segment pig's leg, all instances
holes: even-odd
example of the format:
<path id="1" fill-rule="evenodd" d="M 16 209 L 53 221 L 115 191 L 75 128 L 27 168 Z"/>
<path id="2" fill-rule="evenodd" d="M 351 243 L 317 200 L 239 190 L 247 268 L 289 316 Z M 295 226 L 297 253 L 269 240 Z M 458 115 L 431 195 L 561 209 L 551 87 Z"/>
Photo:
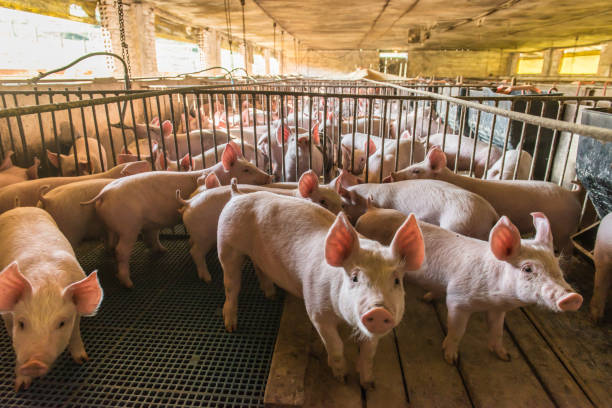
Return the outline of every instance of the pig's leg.
<path id="1" fill-rule="evenodd" d="M 607 296 L 612 284 L 612 264 L 607 264 L 603 261 L 598 261 L 596 257 L 595 268 L 595 273 L 593 295 L 590 305 L 590 313 L 592 320 L 596 323 L 600 321 L 604 314 Z"/>
<path id="2" fill-rule="evenodd" d="M 105 246 L 105 250 L 110 253 L 112 253 L 117 245 L 118 239 L 118 238 L 117 234 L 109 230 L 107 232 L 105 243 L 104 241 Z"/>
<path id="3" fill-rule="evenodd" d="M 160 243 L 159 238 L 159 232 L 158 228 L 153 230 L 143 230 L 143 238 L 145 245 L 149 248 L 154 252 L 159 253 L 163 253 L 168 250 Z"/>
<path id="4" fill-rule="evenodd" d="M 332 370 L 334 376 L 341 382 L 346 382 L 347 370 L 347 365 L 343 349 L 343 342 L 338 332 L 337 325 L 338 324 L 336 316 L 329 312 L 324 312 L 311 319 L 325 346 L 328 356 L 328 364 Z"/>
<path id="5" fill-rule="evenodd" d="M 275 297 L 276 290 L 273 282 L 268 276 L 264 274 L 260 268 L 254 265 L 255 272 L 257 276 L 260 288 L 264 294 L 266 298 L 271 299 Z"/>
<path id="6" fill-rule="evenodd" d="M 31 384 L 33 379 L 33 377 L 21 375 L 18 372 L 18 368 L 16 365 L 16 377 L 14 390 L 17 392 L 22 388 L 25 390 L 27 390 Z"/>
<path id="7" fill-rule="evenodd" d="M 495 353 L 501 360 L 508 361 L 510 360 L 510 356 L 504 347 L 502 337 L 503 339 L 504 324 L 505 312 L 497 310 L 489 310 L 487 313 L 487 322 L 489 329 L 489 333 L 488 346 L 490 351 Z"/>
<path id="8" fill-rule="evenodd" d="M 10 339 L 11 337 L 12 339 L 13 322 L 12 315 L 8 313 L 2 315 L 4 322 L 6 328 Z"/>
<path id="9" fill-rule="evenodd" d="M 115 254 L 117 262 L 117 267 L 118 269 L 117 276 L 119 280 L 125 287 L 130 288 L 134 287 L 130 277 L 129 261 L 134 245 L 137 241 L 138 231 L 136 230 L 124 232 L 123 234 L 119 234 L 119 238 L 118 243 L 115 249 Z"/>
<path id="10" fill-rule="evenodd" d="M 228 332 L 234 332 L 237 327 L 237 319 L 238 297 L 241 286 L 241 270 L 245 258 L 244 254 L 237 251 L 225 245 L 225 247 L 220 248 L 219 259 L 223 269 L 225 293 L 226 297 L 223 309 L 223 314 L 225 326 Z"/>
<path id="11" fill-rule="evenodd" d="M 357 362 L 357 370 L 360 375 L 360 383 L 363 388 L 369 389 L 374 387 L 373 368 L 373 363 L 379 339 L 377 338 L 374 338 L 360 343 L 359 356 Z"/>
<path id="12" fill-rule="evenodd" d="M 464 334 L 471 313 L 460 309 L 454 305 L 449 305 L 447 301 L 447 307 L 448 311 L 447 324 L 448 328 L 447 335 L 443 342 L 443 347 L 445 360 L 450 364 L 456 364 L 458 357 L 458 348 L 460 341 Z"/>
<path id="13" fill-rule="evenodd" d="M 68 349 L 74 361 L 78 364 L 82 364 L 89 359 L 88 358 L 81 336 L 80 329 L 80 316 L 77 316 L 74 325 L 70 340 L 69 342 Z"/>
<path id="14" fill-rule="evenodd" d="M 211 282 L 212 279 L 207 267 L 206 260 L 206 252 L 202 251 L 200 245 L 194 242 L 193 241 L 190 249 L 190 253 L 195 264 L 197 269 L 198 277 L 208 283 Z"/>

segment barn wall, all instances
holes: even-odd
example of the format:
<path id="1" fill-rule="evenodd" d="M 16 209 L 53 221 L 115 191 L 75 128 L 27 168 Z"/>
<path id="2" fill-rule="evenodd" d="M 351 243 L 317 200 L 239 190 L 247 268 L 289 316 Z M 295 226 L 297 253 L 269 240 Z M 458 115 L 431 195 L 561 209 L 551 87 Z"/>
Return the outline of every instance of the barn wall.
<path id="1" fill-rule="evenodd" d="M 460 75 L 466 77 L 477 77 L 504 76 L 509 74 L 511 58 L 511 54 L 500 50 L 491 50 L 487 51 L 409 51 L 408 62 L 407 77 L 420 76 L 455 77 Z"/>
<path id="2" fill-rule="evenodd" d="M 355 71 L 358 68 L 367 68 L 378 69 L 379 63 L 379 58 L 377 50 L 331 51 L 316 51 L 310 50 L 303 53 L 303 57 L 300 60 L 300 68 L 299 72 L 305 75 L 320 76 L 338 75 Z M 294 64 L 289 64 L 290 69 Z"/>

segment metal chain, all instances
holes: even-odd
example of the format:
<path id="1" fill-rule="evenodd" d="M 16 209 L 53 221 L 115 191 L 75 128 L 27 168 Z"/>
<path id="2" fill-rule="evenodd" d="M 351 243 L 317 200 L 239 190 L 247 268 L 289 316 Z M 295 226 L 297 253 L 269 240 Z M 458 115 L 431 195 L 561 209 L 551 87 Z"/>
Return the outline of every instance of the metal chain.
<path id="1" fill-rule="evenodd" d="M 128 69 L 128 75 L 131 76 L 131 67 L 128 48 L 128 45 L 126 41 L 125 28 L 124 19 L 123 4 L 123 0 L 118 0 L 114 3 L 118 11 L 119 26 L 121 47 L 122 49 L 122 58 L 126 61 Z"/>

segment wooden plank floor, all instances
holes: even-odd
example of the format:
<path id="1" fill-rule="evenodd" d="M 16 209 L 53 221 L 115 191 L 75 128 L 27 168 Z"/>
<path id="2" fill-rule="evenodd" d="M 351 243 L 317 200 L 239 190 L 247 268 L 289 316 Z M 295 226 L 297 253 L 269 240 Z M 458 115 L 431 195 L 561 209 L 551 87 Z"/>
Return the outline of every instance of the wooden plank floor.
<path id="1" fill-rule="evenodd" d="M 488 351 L 486 322 L 484 314 L 473 314 L 460 347 L 460 358 L 457 366 L 448 365 L 443 358 L 441 345 L 446 331 L 446 309 L 443 301 L 428 303 L 421 300 L 424 290 L 411 286 L 406 287 L 406 312 L 400 325 L 380 342 L 375 360 L 376 388 L 365 391 L 359 385 L 359 376 L 354 367 L 359 348 L 349 339 L 345 340 L 347 358 L 351 368 L 347 382 L 343 384 L 334 379 L 328 366 L 326 352 L 305 313 L 302 301 L 288 296 L 278 337 L 265 399 L 266 406 L 345 407 L 545 407 L 612 407 L 612 308 L 609 304 L 604 322 L 597 327 L 588 320 L 588 305 L 592 291 L 593 267 L 589 261 L 575 257 L 568 269 L 567 280 L 583 295 L 585 302 L 581 310 L 575 313 L 557 314 L 535 307 L 514 310 L 506 316 L 504 344 L 511 356 L 509 363 L 502 361 Z M 304 327 L 309 327 L 311 332 L 305 333 Z"/>

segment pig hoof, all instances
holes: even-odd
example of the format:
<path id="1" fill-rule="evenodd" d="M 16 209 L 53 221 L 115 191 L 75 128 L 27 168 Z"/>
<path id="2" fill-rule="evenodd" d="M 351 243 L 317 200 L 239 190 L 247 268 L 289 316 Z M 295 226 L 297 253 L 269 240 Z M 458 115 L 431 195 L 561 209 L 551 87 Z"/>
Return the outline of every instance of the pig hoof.
<path id="1" fill-rule="evenodd" d="M 264 296 L 268 299 L 272 300 L 275 299 L 276 295 L 276 290 L 274 288 L 264 291 Z"/>
<path id="2" fill-rule="evenodd" d="M 226 330 L 231 333 L 232 332 L 236 331 L 237 327 L 237 317 L 235 313 L 231 313 L 230 311 L 226 311 L 224 306 L 223 317 L 224 315 L 224 322 Z"/>
<path id="3" fill-rule="evenodd" d="M 598 308 L 591 306 L 590 314 L 590 318 L 593 324 L 597 325 L 601 322 L 603 315 L 603 311 L 602 311 Z"/>
<path id="4" fill-rule="evenodd" d="M 458 351 L 455 349 L 451 347 L 445 347 L 444 350 L 444 357 L 447 362 L 452 365 L 456 364 L 458 360 Z"/>
<path id="5" fill-rule="evenodd" d="M 72 355 L 73 360 L 78 364 L 81 365 L 85 363 L 85 362 L 89 360 L 88 356 L 84 350 L 83 349 L 82 353 L 76 353 Z"/>
<path id="6" fill-rule="evenodd" d="M 206 271 L 198 271 L 198 277 L 202 280 L 207 283 L 210 283 L 212 280 L 211 275 Z"/>
<path id="7" fill-rule="evenodd" d="M 22 387 L 25 390 L 27 390 L 31 384 L 32 382 L 32 377 L 24 376 L 18 376 L 16 377 L 15 388 L 15 392 L 19 392 Z"/>
<path id="8" fill-rule="evenodd" d="M 126 288 L 131 289 L 135 286 L 134 285 L 130 278 L 123 278 L 119 276 L 118 275 L 118 279 L 122 285 Z"/>

